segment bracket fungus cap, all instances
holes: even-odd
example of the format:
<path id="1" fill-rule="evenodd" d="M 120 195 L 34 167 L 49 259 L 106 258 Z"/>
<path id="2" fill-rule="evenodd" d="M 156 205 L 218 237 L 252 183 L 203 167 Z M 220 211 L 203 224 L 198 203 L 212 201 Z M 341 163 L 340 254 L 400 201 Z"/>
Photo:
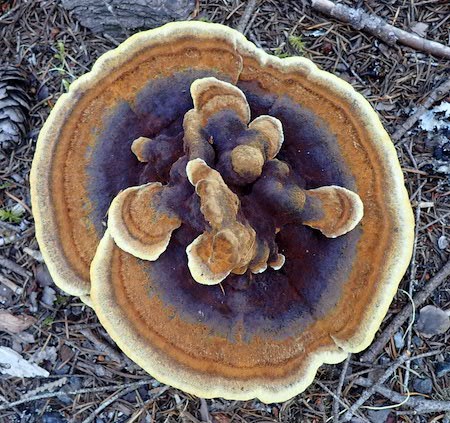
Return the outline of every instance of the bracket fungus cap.
<path id="1" fill-rule="evenodd" d="M 238 32 L 222 25 L 197 22 L 178 22 L 137 34 L 98 59 L 90 72 L 76 80 L 59 99 L 40 133 L 30 179 L 37 238 L 53 279 L 59 287 L 91 304 L 104 327 L 126 354 L 160 381 L 205 398 L 220 397 L 245 400 L 256 397 L 265 402 L 284 401 L 303 391 L 311 383 L 320 364 L 342 362 L 349 352 L 359 352 L 370 344 L 385 315 L 411 257 L 414 231 L 413 215 L 395 150 L 371 105 L 346 82 L 318 68 L 306 58 L 281 59 L 264 53 Z"/>

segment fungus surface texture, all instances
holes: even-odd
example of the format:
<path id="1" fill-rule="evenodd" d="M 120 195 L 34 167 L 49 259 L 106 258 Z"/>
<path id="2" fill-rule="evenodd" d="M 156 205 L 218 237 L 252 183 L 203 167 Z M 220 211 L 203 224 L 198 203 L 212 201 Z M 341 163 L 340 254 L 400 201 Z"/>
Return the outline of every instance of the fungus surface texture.
<path id="1" fill-rule="evenodd" d="M 136 34 L 114 50 L 100 57 L 91 71 L 73 83 L 68 93 L 60 97 L 40 134 L 31 175 L 32 202 L 38 242 L 54 281 L 65 291 L 91 304 L 107 331 L 128 356 L 162 382 L 206 398 L 248 399 L 256 397 L 265 402 L 284 401 L 303 391 L 311 383 L 320 364 L 342 362 L 349 352 L 359 352 L 370 344 L 385 315 L 411 257 L 414 221 L 395 150 L 371 105 L 347 83 L 317 67 L 305 58 L 280 59 L 263 53 L 236 31 L 220 25 L 196 22 L 183 22 Z"/>

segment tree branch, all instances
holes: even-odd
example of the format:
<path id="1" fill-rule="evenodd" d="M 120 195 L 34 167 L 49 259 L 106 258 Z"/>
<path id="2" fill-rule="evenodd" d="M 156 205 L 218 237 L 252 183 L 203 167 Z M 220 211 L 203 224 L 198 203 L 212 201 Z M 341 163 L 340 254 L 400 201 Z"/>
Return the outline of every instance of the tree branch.
<path id="1" fill-rule="evenodd" d="M 345 379 L 349 365 L 351 357 L 351 354 L 349 354 L 343 365 L 338 384 L 337 389 L 336 387 L 335 395 L 332 408 L 333 412 L 333 423 L 338 423 L 339 419 L 339 403 L 338 399 L 340 398 Z"/>
<path id="2" fill-rule="evenodd" d="M 388 44 L 392 45 L 398 43 L 408 46 L 414 49 L 422 51 L 439 57 L 450 58 L 450 48 L 438 42 L 428 40 L 415 34 L 413 34 L 390 25 L 380 18 L 376 16 L 359 9 L 355 9 L 342 4 L 336 4 L 329 0 L 311 0 L 311 4 L 312 8 L 323 13 L 328 16 L 335 18 L 350 25 L 355 29 L 367 32 L 379 38 Z"/>
<path id="3" fill-rule="evenodd" d="M 236 29 L 243 34 L 250 20 L 252 14 L 256 6 L 256 0 L 248 0 L 245 9 Z"/>
<path id="4" fill-rule="evenodd" d="M 411 396 L 402 395 L 385 387 L 378 384 L 373 385 L 372 382 L 365 378 L 360 377 L 354 380 L 354 384 L 368 388 L 373 387 L 374 391 L 380 394 L 394 403 L 400 404 L 403 403 L 403 405 L 414 410 L 414 414 L 418 415 L 420 414 L 444 412 L 450 411 L 450 401 L 446 401 L 428 400 Z"/>

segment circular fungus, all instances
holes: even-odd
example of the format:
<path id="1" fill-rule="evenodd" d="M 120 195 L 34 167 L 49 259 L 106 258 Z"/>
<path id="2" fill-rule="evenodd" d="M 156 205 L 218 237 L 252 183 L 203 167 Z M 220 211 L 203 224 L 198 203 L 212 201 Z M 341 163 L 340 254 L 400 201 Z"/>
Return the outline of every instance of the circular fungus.
<path id="1" fill-rule="evenodd" d="M 183 22 L 136 34 L 116 49 L 103 55 L 89 73 L 79 78 L 57 102 L 41 132 L 30 177 L 37 239 L 53 279 L 59 287 L 91 304 L 103 325 L 122 350 L 158 380 L 199 396 L 244 399 L 256 397 L 266 402 L 283 401 L 303 391 L 312 381 L 320 364 L 341 362 L 349 352 L 359 352 L 370 344 L 386 312 L 412 254 L 413 218 L 395 149 L 371 106 L 344 81 L 319 69 L 306 58 L 277 58 L 264 53 L 236 31 L 217 24 Z"/>

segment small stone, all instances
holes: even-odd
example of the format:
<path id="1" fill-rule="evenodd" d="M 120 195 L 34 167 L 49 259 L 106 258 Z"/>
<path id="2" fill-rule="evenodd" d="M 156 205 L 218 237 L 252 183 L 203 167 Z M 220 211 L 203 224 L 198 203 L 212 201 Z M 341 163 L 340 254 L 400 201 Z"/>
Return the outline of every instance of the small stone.
<path id="1" fill-rule="evenodd" d="M 446 142 L 442 147 L 443 156 L 443 160 L 448 160 L 450 157 L 450 142 Z M 449 130 L 449 128 L 446 129 Z"/>
<path id="2" fill-rule="evenodd" d="M 419 359 L 415 359 L 412 364 L 412 368 L 417 369 L 423 368 L 424 364 L 424 359 L 422 358 L 417 358 Z"/>
<path id="3" fill-rule="evenodd" d="M 24 214 L 26 211 L 26 210 L 22 204 L 19 203 L 15 203 L 11 208 L 11 212 L 20 216 Z"/>
<path id="4" fill-rule="evenodd" d="M 74 376 L 69 378 L 69 383 L 71 390 L 77 390 L 81 389 L 83 385 L 83 381 L 81 377 Z"/>
<path id="5" fill-rule="evenodd" d="M 433 155 L 435 159 L 440 160 L 444 159 L 443 158 L 443 150 L 442 146 L 436 146 L 434 149 Z"/>
<path id="6" fill-rule="evenodd" d="M 123 396 L 122 399 L 127 402 L 131 403 L 135 403 L 137 398 L 136 393 L 133 391 Z"/>
<path id="7" fill-rule="evenodd" d="M 42 303 L 50 307 L 53 307 L 53 305 L 56 300 L 56 292 L 53 288 L 46 286 L 43 289 L 41 299 Z"/>
<path id="8" fill-rule="evenodd" d="M 83 309 L 84 308 L 76 306 L 78 307 L 70 307 L 70 313 L 74 316 L 76 317 L 81 315 L 82 313 L 83 315 Z"/>
<path id="9" fill-rule="evenodd" d="M 443 250 L 447 249 L 449 245 L 449 241 L 447 237 L 444 235 L 442 235 L 438 240 L 438 245 L 439 249 Z"/>
<path id="10" fill-rule="evenodd" d="M 11 175 L 11 179 L 12 179 L 16 182 L 20 184 L 24 184 L 25 182 L 24 178 L 19 174 L 18 173 L 14 173 Z"/>
<path id="11" fill-rule="evenodd" d="M 438 334 L 442 334 L 446 332 L 450 327 L 450 321 L 449 317 L 447 313 L 441 309 L 432 305 L 424 306 L 420 311 L 419 317 L 416 325 L 416 329 L 420 332 L 423 337 L 428 338 Z"/>
<path id="12" fill-rule="evenodd" d="M 433 387 L 432 380 L 429 378 L 422 379 L 418 378 L 414 380 L 414 385 L 413 383 L 414 390 L 420 393 L 425 394 L 429 394 L 433 391 Z"/>
<path id="13" fill-rule="evenodd" d="M 46 287 L 54 286 L 54 283 L 51 277 L 46 265 L 44 264 L 39 264 L 36 268 L 36 281 L 38 282 L 39 286 L 43 288 Z"/>
<path id="14" fill-rule="evenodd" d="M 37 293 L 35 290 L 28 295 L 28 299 L 30 303 L 29 308 L 30 312 L 35 313 L 37 313 L 38 309 L 37 297 Z"/>
<path id="15" fill-rule="evenodd" d="M 41 422 L 44 423 L 66 423 L 66 419 L 60 414 L 56 412 L 47 412 L 42 415 L 42 418 Z"/>
<path id="16" fill-rule="evenodd" d="M 103 366 L 99 365 L 97 366 L 95 366 L 95 370 L 94 370 L 96 375 L 100 377 L 105 377 L 107 373 L 106 369 Z"/>
<path id="17" fill-rule="evenodd" d="M 9 307 L 11 305 L 13 298 L 14 293 L 11 289 L 3 285 L 0 285 L 0 300 L 4 308 L 5 309 Z"/>
<path id="18" fill-rule="evenodd" d="M 68 374 L 71 368 L 68 364 L 65 365 L 61 367 L 58 366 L 53 372 L 58 375 L 64 375 Z"/>
<path id="19" fill-rule="evenodd" d="M 22 345 L 17 339 L 13 339 L 12 341 L 12 345 L 11 346 L 13 350 L 20 354 L 21 352 L 22 354 L 23 349 Z"/>
<path id="20" fill-rule="evenodd" d="M 52 346 L 48 346 L 43 349 L 38 350 L 37 352 L 32 355 L 32 359 L 34 363 L 39 364 L 46 362 L 54 363 L 57 359 L 57 352 L 56 347 Z"/>
<path id="21" fill-rule="evenodd" d="M 72 397 L 71 397 L 66 394 L 62 394 L 57 396 L 58 400 L 63 404 L 67 406 L 73 404 L 74 401 Z"/>
<path id="22" fill-rule="evenodd" d="M 371 423 L 385 423 L 388 419 L 391 412 L 391 410 L 368 410 L 368 418 Z"/>
<path id="23" fill-rule="evenodd" d="M 383 356 L 379 359 L 379 363 L 382 365 L 386 365 L 390 363 L 391 361 L 389 357 Z"/>
<path id="24" fill-rule="evenodd" d="M 412 341 L 413 342 L 415 346 L 419 348 L 423 346 L 424 342 L 423 341 L 420 337 L 416 336 L 413 336 Z"/>
<path id="25" fill-rule="evenodd" d="M 405 344 L 403 334 L 401 331 L 398 331 L 394 336 L 394 343 L 397 349 L 399 350 L 403 349 L 403 348 Z"/>
<path id="26" fill-rule="evenodd" d="M 450 372 L 450 362 L 444 362 L 446 361 L 438 363 L 437 364 L 435 368 L 437 378 L 438 377 L 442 377 L 448 373 Z"/>

